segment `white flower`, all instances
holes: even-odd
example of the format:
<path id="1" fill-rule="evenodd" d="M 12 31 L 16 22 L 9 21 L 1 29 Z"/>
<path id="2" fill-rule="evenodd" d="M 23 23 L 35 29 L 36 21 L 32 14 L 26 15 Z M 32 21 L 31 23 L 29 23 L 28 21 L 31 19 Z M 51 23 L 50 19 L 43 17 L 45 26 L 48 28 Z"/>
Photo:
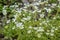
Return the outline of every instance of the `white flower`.
<path id="1" fill-rule="evenodd" d="M 9 21 L 8 19 L 6 23 L 10 23 L 10 19 Z"/>
<path id="2" fill-rule="evenodd" d="M 16 20 L 16 19 L 12 19 L 14 23 Z"/>
<path id="3" fill-rule="evenodd" d="M 41 22 L 44 24 L 47 22 L 45 21 Z"/>
<path id="4" fill-rule="evenodd" d="M 52 18 L 55 19 L 56 19 L 56 17 Z"/>
<path id="5" fill-rule="evenodd" d="M 27 10 L 25 9 L 22 9 L 26 14 Z"/>
<path id="6" fill-rule="evenodd" d="M 46 7 L 43 9 L 48 9 Z"/>
<path id="7" fill-rule="evenodd" d="M 48 10 L 46 11 L 50 13 L 51 11 L 50 7 L 49 9 L 45 9 Z"/>
<path id="8" fill-rule="evenodd" d="M 33 21 L 38 21 L 36 19 Z"/>
<path id="9" fill-rule="evenodd" d="M 35 10 L 31 13 L 34 13 L 38 10 Z"/>
<path id="10" fill-rule="evenodd" d="M 23 20 L 27 20 L 27 18 L 23 18 Z"/>
<path id="11" fill-rule="evenodd" d="M 30 20 L 29 22 L 31 22 Z"/>
<path id="12" fill-rule="evenodd" d="M 23 8 L 26 9 L 28 7 L 26 6 Z"/>
<path id="13" fill-rule="evenodd" d="M 19 6 L 17 5 L 12 5 L 9 7 L 13 7 L 12 8 L 14 7 L 17 8 Z"/>
<path id="14" fill-rule="evenodd" d="M 32 29 L 32 26 L 29 26 L 30 29 Z"/>
<path id="15" fill-rule="evenodd" d="M 15 26 L 11 28 L 14 30 L 15 28 Z"/>
<path id="16" fill-rule="evenodd" d="M 7 10 L 3 9 L 2 11 L 3 15 L 6 15 L 7 14 Z"/>
<path id="17" fill-rule="evenodd" d="M 21 21 L 24 21 L 22 22 L 30 20 L 31 18 L 32 17 L 28 16 L 25 18 L 21 19 Z"/>
<path id="18" fill-rule="evenodd" d="M 39 24 L 42 25 L 42 23 Z"/>
<path id="19" fill-rule="evenodd" d="M 31 18 L 31 16 L 27 16 L 27 19 L 30 20 Z"/>
<path id="20" fill-rule="evenodd" d="M 21 28 L 20 26 L 20 29 L 24 29 L 23 25 Z"/>
<path id="21" fill-rule="evenodd" d="M 37 1 L 40 3 L 41 1 L 42 0 Z"/>
<path id="22" fill-rule="evenodd" d="M 21 10 L 19 10 L 15 12 L 21 13 Z"/>
<path id="23" fill-rule="evenodd" d="M 4 9 L 9 6 L 4 6 L 3 9 Z"/>
<path id="24" fill-rule="evenodd" d="M 40 10 L 36 12 L 41 12 L 41 10 Z"/>
<path id="25" fill-rule="evenodd" d="M 43 32 L 45 30 L 41 27 L 40 26 L 38 30 L 37 28 L 37 32 L 41 32 L 39 31 Z"/>
<path id="26" fill-rule="evenodd" d="M 38 7 L 36 6 L 34 6 L 37 11 Z"/>
<path id="27" fill-rule="evenodd" d="M 14 16 L 16 19 L 18 15 L 16 14 Z"/>
<path id="28" fill-rule="evenodd" d="M 53 28 L 52 30 L 51 28 L 51 32 L 54 32 Z"/>
<path id="29" fill-rule="evenodd" d="M 35 2 L 37 3 L 32 4 L 35 5 L 39 5 L 39 3 Z"/>
<path id="30" fill-rule="evenodd" d="M 47 32 L 50 32 L 50 30 L 47 30 Z"/>
<path id="31" fill-rule="evenodd" d="M 37 34 L 37 37 L 40 38 L 41 36 L 41 34 Z"/>
<path id="32" fill-rule="evenodd" d="M 54 6 L 51 6 L 51 8 L 54 8 Z"/>
<path id="33" fill-rule="evenodd" d="M 54 4 L 53 2 L 52 6 L 56 6 L 58 4 Z"/>
<path id="34" fill-rule="evenodd" d="M 24 25 L 21 23 L 16 23 L 17 28 L 18 27 L 22 27 Z"/>
<path id="35" fill-rule="evenodd" d="M 40 17 L 43 18 L 44 18 L 44 14 L 40 14 Z"/>
<path id="36" fill-rule="evenodd" d="M 49 21 L 50 20 L 45 21 L 48 23 Z"/>
<path id="37" fill-rule="evenodd" d="M 49 35 L 51 33 L 46 32 L 46 35 Z"/>
<path id="38" fill-rule="evenodd" d="M 58 30 L 58 28 L 55 28 L 55 30 Z"/>
<path id="39" fill-rule="evenodd" d="M 16 12 L 19 13 L 21 13 L 23 8 L 16 8 Z"/>
<path id="40" fill-rule="evenodd" d="M 50 36 L 54 36 L 54 33 L 50 33 Z"/>
<path id="41" fill-rule="evenodd" d="M 42 20 L 40 17 L 39 20 Z"/>
<path id="42" fill-rule="evenodd" d="M 18 5 L 14 5 L 16 9 L 18 6 Z"/>
<path id="43" fill-rule="evenodd" d="M 25 20 L 23 19 L 20 20 L 23 22 L 25 22 Z"/>
<path id="44" fill-rule="evenodd" d="M 43 9 L 48 10 L 46 11 L 50 13 L 51 12 L 51 8 L 45 8 Z"/>
<path id="45" fill-rule="evenodd" d="M 55 27 L 52 27 L 52 29 L 55 29 Z"/>
<path id="46" fill-rule="evenodd" d="M 25 16 L 25 14 L 22 15 Z"/>
<path id="47" fill-rule="evenodd" d="M 33 27 L 34 30 L 38 30 L 38 27 Z"/>
<path id="48" fill-rule="evenodd" d="M 49 3 L 48 6 L 51 6 Z"/>
<path id="49" fill-rule="evenodd" d="M 23 23 L 16 23 L 16 26 L 20 28 L 20 29 L 24 29 L 24 27 Z"/>
<path id="50" fill-rule="evenodd" d="M 60 8 L 60 5 L 56 6 L 59 8 Z"/>
<path id="51" fill-rule="evenodd" d="M 31 30 L 28 30 L 27 33 L 30 34 L 31 32 Z"/>

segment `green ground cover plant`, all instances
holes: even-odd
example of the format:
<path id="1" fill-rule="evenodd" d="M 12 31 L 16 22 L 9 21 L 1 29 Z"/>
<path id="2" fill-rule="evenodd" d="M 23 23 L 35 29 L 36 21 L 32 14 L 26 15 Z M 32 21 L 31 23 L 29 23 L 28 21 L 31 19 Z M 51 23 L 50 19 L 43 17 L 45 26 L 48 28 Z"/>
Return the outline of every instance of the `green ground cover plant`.
<path id="1" fill-rule="evenodd" d="M 46 1 L 40 2 L 40 1 L 36 3 L 37 2 L 34 3 L 21 5 L 21 3 L 11 0 L 10 3 L 10 4 L 5 4 L 8 2 L 6 1 L 5 3 L 5 0 L 3 1 L 1 0 L 0 3 L 1 1 L 0 6 L 0 33 L 1 37 L 0 35 L 0 40 L 60 40 L 60 4 L 58 2 L 60 1 L 54 0 Z M 14 4 L 11 3 L 16 3 Z"/>

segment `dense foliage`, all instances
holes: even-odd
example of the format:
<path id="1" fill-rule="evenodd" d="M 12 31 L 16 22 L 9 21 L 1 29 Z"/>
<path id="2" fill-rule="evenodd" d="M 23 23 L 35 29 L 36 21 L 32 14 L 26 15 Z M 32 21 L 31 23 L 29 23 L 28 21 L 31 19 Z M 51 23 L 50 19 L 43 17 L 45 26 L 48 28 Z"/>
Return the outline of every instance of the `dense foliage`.
<path id="1" fill-rule="evenodd" d="M 60 7 L 59 0 L 54 0 L 46 1 L 46 0 L 41 2 L 41 1 L 36 2 L 36 0 L 33 4 L 33 1 L 30 5 L 29 3 L 22 5 L 21 3 L 23 2 L 20 2 L 22 1 L 18 2 L 19 0 L 18 1 L 14 0 L 7 0 L 9 1 L 5 0 L 0 0 L 0 36 L 1 34 L 0 39 L 3 40 L 1 39 L 6 40 L 60 40 Z"/>

